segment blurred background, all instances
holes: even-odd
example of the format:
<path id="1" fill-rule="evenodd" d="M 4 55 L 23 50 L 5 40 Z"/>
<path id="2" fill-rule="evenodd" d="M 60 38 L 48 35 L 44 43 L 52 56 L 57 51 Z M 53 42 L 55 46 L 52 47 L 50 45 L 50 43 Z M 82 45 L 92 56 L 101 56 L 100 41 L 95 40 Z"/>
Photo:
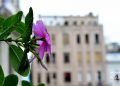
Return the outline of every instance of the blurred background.
<path id="1" fill-rule="evenodd" d="M 34 12 L 34 23 L 39 19 L 43 20 L 50 34 L 52 41 L 52 56 L 50 57 L 46 54 L 44 59 L 43 60 L 48 69 L 48 71 L 44 70 L 36 60 L 31 64 L 31 69 L 30 75 L 26 78 L 19 77 L 21 78 L 19 79 L 26 79 L 34 83 L 35 84 L 42 82 L 46 84 L 46 86 L 120 86 L 120 37 L 119 39 L 120 27 L 119 22 L 120 18 L 120 14 L 119 10 L 120 6 L 119 4 L 119 0 L 0 0 L 0 16 L 4 16 L 5 18 L 15 13 L 20 10 L 24 11 L 24 16 L 26 15 L 29 10 L 29 7 L 32 7 Z M 13 73 L 12 69 L 9 65 L 9 50 L 7 45 L 3 42 L 1 42 L 0 45 L 0 63 L 3 67 L 6 74 Z"/>

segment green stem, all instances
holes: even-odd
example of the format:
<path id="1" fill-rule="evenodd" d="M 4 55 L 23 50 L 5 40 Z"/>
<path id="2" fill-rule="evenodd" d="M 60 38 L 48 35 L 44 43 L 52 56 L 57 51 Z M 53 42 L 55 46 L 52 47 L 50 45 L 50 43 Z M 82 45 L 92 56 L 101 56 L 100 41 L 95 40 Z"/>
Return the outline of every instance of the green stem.
<path id="1" fill-rule="evenodd" d="M 0 41 L 10 42 L 14 41 L 12 42 L 21 42 L 23 41 L 18 39 L 16 40 L 15 38 L 15 40 L 11 38 L 7 38 L 9 39 L 0 39 Z"/>
<path id="2" fill-rule="evenodd" d="M 46 66 L 44 65 L 36 52 L 31 49 L 30 50 L 35 56 L 38 60 L 40 62 L 41 66 L 47 70 L 48 70 Z"/>

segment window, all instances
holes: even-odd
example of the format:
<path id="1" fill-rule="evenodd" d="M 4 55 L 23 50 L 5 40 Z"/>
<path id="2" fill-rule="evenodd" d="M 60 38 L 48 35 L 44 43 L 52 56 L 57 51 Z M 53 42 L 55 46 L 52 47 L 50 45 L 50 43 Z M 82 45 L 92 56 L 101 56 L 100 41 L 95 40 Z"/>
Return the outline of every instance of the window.
<path id="1" fill-rule="evenodd" d="M 79 72 L 78 75 L 78 81 L 81 82 L 82 82 L 82 72 Z"/>
<path id="2" fill-rule="evenodd" d="M 81 35 L 77 34 L 77 39 L 76 37 L 77 43 L 78 44 L 80 44 L 80 36 Z"/>
<path id="3" fill-rule="evenodd" d="M 54 53 L 52 53 L 52 63 L 56 63 L 56 54 Z"/>
<path id="4" fill-rule="evenodd" d="M 64 33 L 63 36 L 63 43 L 64 45 L 68 45 L 69 43 L 69 35 L 66 33 Z"/>
<path id="5" fill-rule="evenodd" d="M 38 83 L 42 82 L 41 81 L 41 74 L 39 72 L 37 76 L 38 78 Z"/>
<path id="6" fill-rule="evenodd" d="M 78 52 L 78 64 L 81 64 L 82 62 L 81 52 Z"/>
<path id="7" fill-rule="evenodd" d="M 90 52 L 87 52 L 86 54 L 87 60 L 87 64 L 90 64 Z"/>
<path id="8" fill-rule="evenodd" d="M 96 78 L 98 78 L 98 82 L 101 82 L 102 78 L 101 73 L 101 71 L 96 72 L 98 73 L 98 77 Z"/>
<path id="9" fill-rule="evenodd" d="M 87 33 L 85 36 L 85 40 L 86 44 L 89 44 L 89 35 Z"/>
<path id="10" fill-rule="evenodd" d="M 46 63 L 50 63 L 50 58 L 48 54 L 46 54 Z"/>
<path id="11" fill-rule="evenodd" d="M 96 63 L 102 63 L 102 53 L 98 52 L 95 52 L 95 55 Z"/>
<path id="12" fill-rule="evenodd" d="M 71 82 L 71 73 L 69 72 L 65 72 L 64 75 L 64 81 L 67 82 Z"/>
<path id="13" fill-rule="evenodd" d="M 81 25 L 84 25 L 84 21 L 81 21 Z"/>
<path id="14" fill-rule="evenodd" d="M 66 26 L 68 26 L 68 21 L 65 21 L 64 24 Z"/>
<path id="15" fill-rule="evenodd" d="M 76 27 L 77 23 L 76 20 L 75 22 L 74 20 L 73 25 L 75 25 Z"/>
<path id="16" fill-rule="evenodd" d="M 49 85 L 50 83 L 50 74 L 48 72 L 46 75 L 46 81 Z"/>
<path id="17" fill-rule="evenodd" d="M 56 79 L 57 75 L 56 77 L 56 73 L 53 73 L 53 79 Z"/>
<path id="18" fill-rule="evenodd" d="M 95 34 L 95 43 L 98 44 L 99 44 L 99 35 L 97 34 Z"/>
<path id="19" fill-rule="evenodd" d="M 70 61 L 69 53 L 64 53 L 64 63 L 69 63 Z"/>
<path id="20" fill-rule="evenodd" d="M 51 36 L 52 40 L 52 44 L 55 45 L 55 39 L 56 41 L 55 36 L 53 33 Z"/>

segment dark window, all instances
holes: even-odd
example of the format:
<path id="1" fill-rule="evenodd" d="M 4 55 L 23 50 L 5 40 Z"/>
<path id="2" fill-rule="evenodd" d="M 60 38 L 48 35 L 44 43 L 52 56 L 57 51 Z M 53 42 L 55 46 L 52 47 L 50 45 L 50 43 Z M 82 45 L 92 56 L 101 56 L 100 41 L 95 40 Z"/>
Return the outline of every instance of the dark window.
<path id="1" fill-rule="evenodd" d="M 99 35 L 97 34 L 95 34 L 95 43 L 98 44 L 99 44 Z"/>
<path id="2" fill-rule="evenodd" d="M 84 21 L 81 21 L 81 24 L 84 25 Z"/>
<path id="3" fill-rule="evenodd" d="M 68 26 L 68 21 L 65 21 L 64 24 L 66 26 Z"/>
<path id="4" fill-rule="evenodd" d="M 54 41 L 56 41 L 55 34 L 51 34 L 52 43 L 54 46 L 56 42 Z"/>
<path id="5" fill-rule="evenodd" d="M 46 77 L 46 81 L 49 85 L 50 81 L 50 74 L 49 73 L 45 74 L 47 75 Z"/>
<path id="6" fill-rule="evenodd" d="M 38 83 L 42 82 L 41 81 L 41 76 L 39 72 L 37 76 L 38 78 Z"/>
<path id="7" fill-rule="evenodd" d="M 98 71 L 98 81 L 101 82 L 101 77 L 102 79 L 101 75 L 101 71 Z"/>
<path id="8" fill-rule="evenodd" d="M 50 58 L 48 54 L 46 54 L 46 63 L 50 63 Z"/>
<path id="9" fill-rule="evenodd" d="M 76 27 L 77 23 L 76 20 L 75 22 L 74 20 L 73 25 L 75 25 Z"/>
<path id="10" fill-rule="evenodd" d="M 85 36 L 85 41 L 88 45 L 89 41 L 89 35 L 87 33 Z"/>
<path id="11" fill-rule="evenodd" d="M 57 75 L 56 77 L 56 73 L 53 73 L 53 78 L 56 79 Z"/>
<path id="12" fill-rule="evenodd" d="M 77 34 L 77 43 L 80 44 L 80 36 L 81 35 Z"/>
<path id="13" fill-rule="evenodd" d="M 56 54 L 54 53 L 52 53 L 52 63 L 56 63 Z"/>
<path id="14" fill-rule="evenodd" d="M 70 62 L 70 58 L 69 53 L 64 53 L 64 63 L 69 63 Z"/>
<path id="15" fill-rule="evenodd" d="M 65 72 L 64 75 L 64 81 L 67 82 L 71 82 L 71 73 L 69 72 Z"/>
<path id="16" fill-rule="evenodd" d="M 98 86 L 103 86 L 102 83 L 102 78 L 101 71 L 98 71 Z"/>

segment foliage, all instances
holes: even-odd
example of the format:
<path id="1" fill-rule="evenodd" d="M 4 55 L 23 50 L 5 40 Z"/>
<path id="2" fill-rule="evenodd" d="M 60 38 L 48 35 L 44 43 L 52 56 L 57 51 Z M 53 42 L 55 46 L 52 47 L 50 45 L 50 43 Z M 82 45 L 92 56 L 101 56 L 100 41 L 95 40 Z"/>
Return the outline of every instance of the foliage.
<path id="1" fill-rule="evenodd" d="M 27 55 L 30 51 L 31 52 L 36 56 L 34 57 L 38 60 L 42 67 L 46 68 L 42 62 L 37 52 L 36 53 L 36 48 L 39 47 L 41 47 L 36 43 L 37 39 L 32 35 L 33 16 L 33 12 L 32 8 L 30 8 L 28 13 L 25 17 L 25 22 L 24 22 L 21 20 L 23 15 L 23 13 L 24 12 L 20 11 L 17 13 L 11 16 L 6 19 L 5 19 L 1 17 L 0 18 L 0 41 L 5 41 L 9 46 L 10 63 L 13 68 L 16 72 L 22 76 L 28 76 L 30 69 L 30 64 L 31 60 L 28 59 Z M 0 65 L 0 86 L 17 86 L 18 82 L 18 78 L 17 75 L 11 74 L 5 77 L 2 67 Z M 23 81 L 21 82 L 22 86 L 32 86 L 34 85 L 30 82 L 26 81 Z M 13 37 L 12 34 L 14 34 L 13 32 L 19 33 L 17 37 Z M 37 86 L 45 86 L 44 84 L 40 84 Z M 41 39 L 38 39 L 43 41 L 42 37 Z"/>

